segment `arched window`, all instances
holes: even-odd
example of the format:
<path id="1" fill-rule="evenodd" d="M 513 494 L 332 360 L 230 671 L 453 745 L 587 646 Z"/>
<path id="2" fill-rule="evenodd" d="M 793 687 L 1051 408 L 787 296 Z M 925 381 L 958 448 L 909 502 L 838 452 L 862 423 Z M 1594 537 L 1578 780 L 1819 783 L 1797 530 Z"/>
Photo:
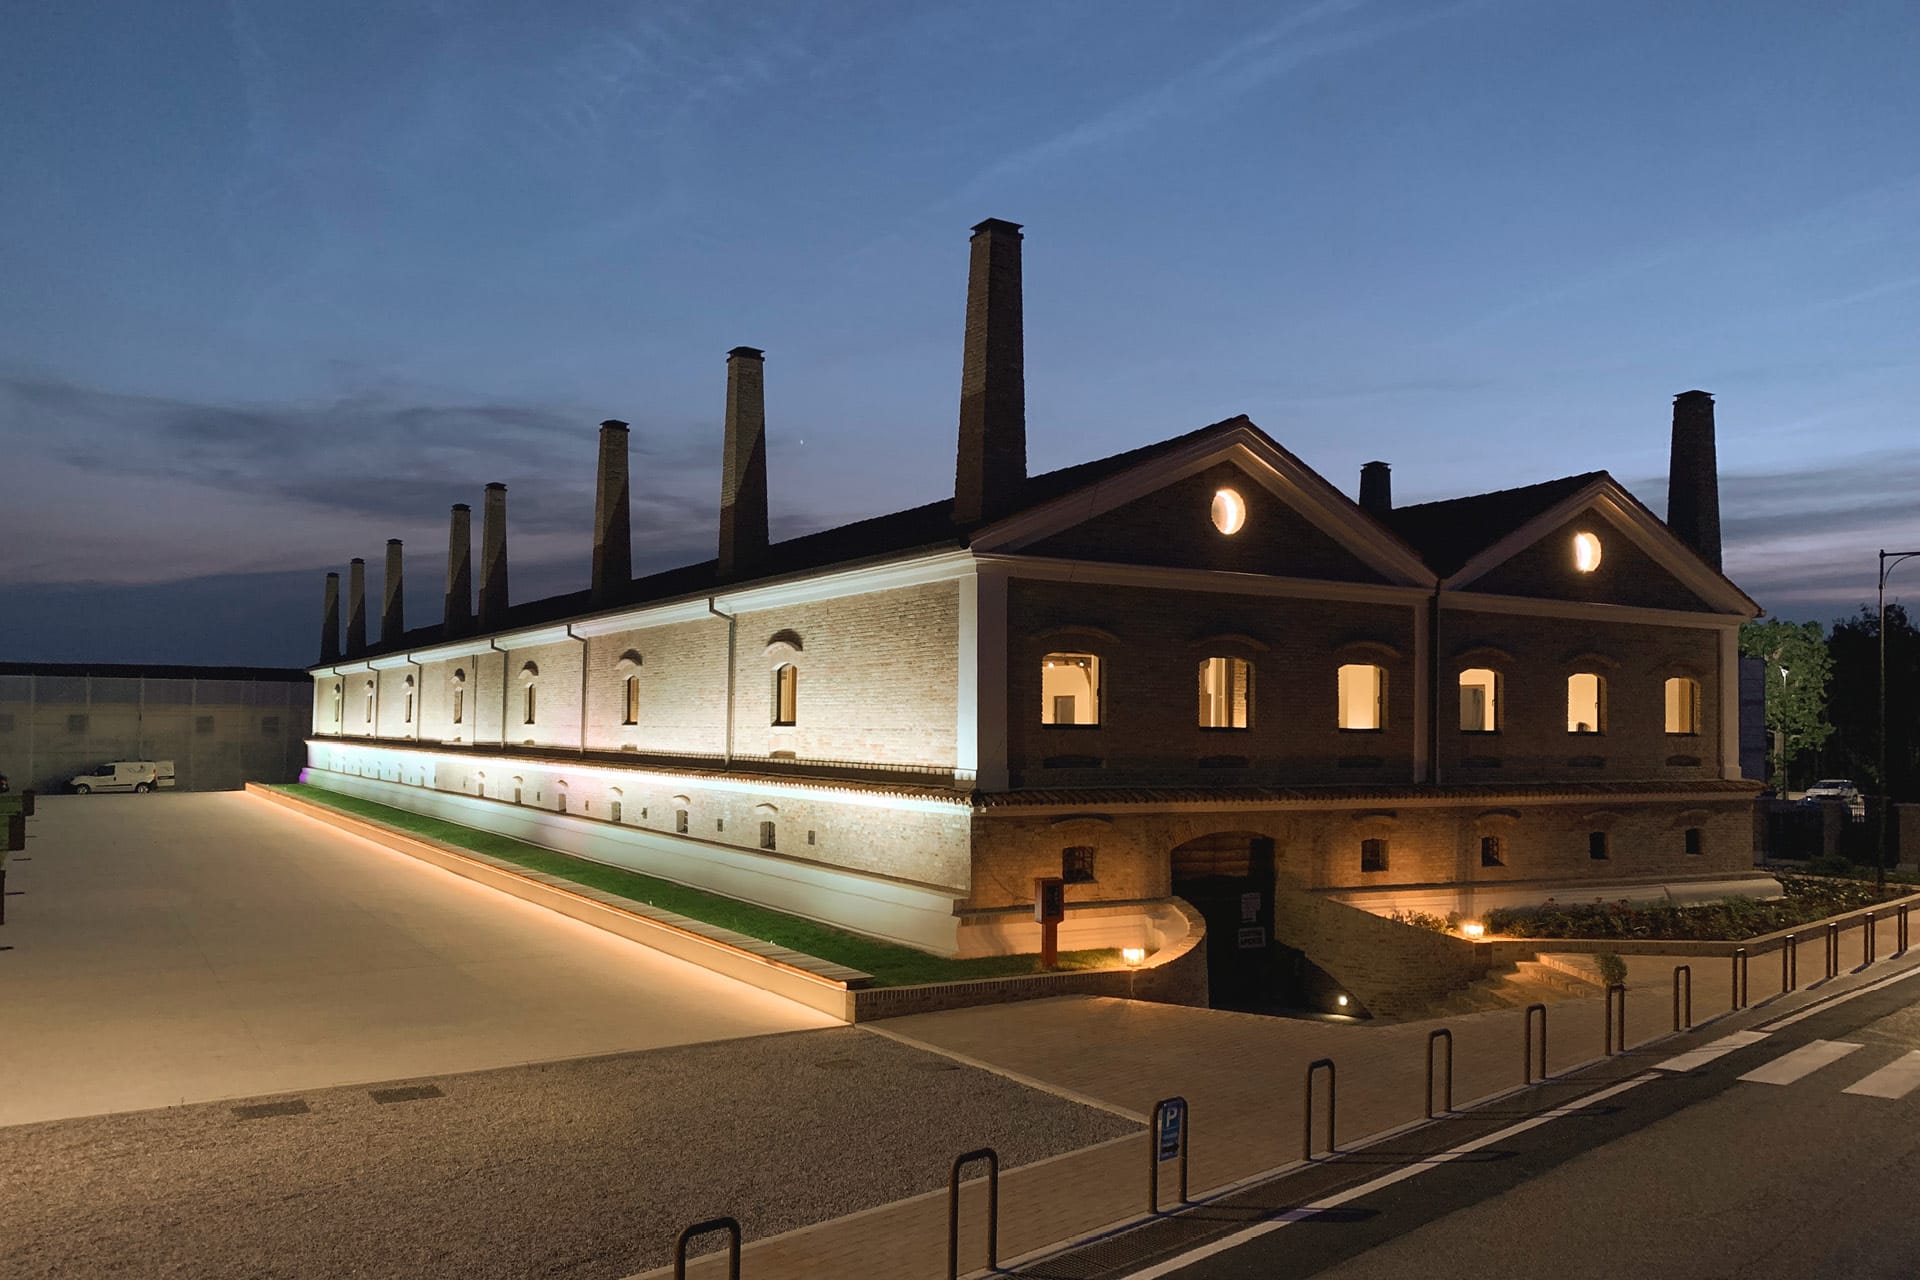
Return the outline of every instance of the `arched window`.
<path id="1" fill-rule="evenodd" d="M 1099 724 L 1101 712 L 1100 657 L 1089 653 L 1054 652 L 1043 656 L 1041 671 L 1041 724 L 1058 726 L 1095 726 Z"/>
<path id="2" fill-rule="evenodd" d="M 1700 683 L 1689 677 L 1671 677 L 1664 682 L 1665 716 L 1665 732 L 1671 735 L 1697 735 L 1700 730 Z"/>
<path id="3" fill-rule="evenodd" d="M 640 700 L 639 678 L 637 673 L 626 676 L 623 686 L 623 725 L 638 725 Z"/>
<path id="4" fill-rule="evenodd" d="M 1096 883 L 1095 864 L 1096 847 L 1081 845 L 1067 847 L 1062 850 L 1062 879 L 1067 883 Z"/>
<path id="5" fill-rule="evenodd" d="M 523 725 L 534 725 L 536 721 L 536 686 L 529 682 L 523 689 Z"/>
<path id="6" fill-rule="evenodd" d="M 1388 839 L 1383 837 L 1362 838 L 1361 845 L 1361 872 L 1384 872 L 1388 870 Z"/>
<path id="7" fill-rule="evenodd" d="M 374 722 L 376 699 L 376 682 L 372 679 L 368 679 L 365 685 L 365 722 L 370 725 Z"/>
<path id="8" fill-rule="evenodd" d="M 336 681 L 332 690 L 332 713 L 334 722 L 337 726 L 343 717 L 343 703 L 344 681 Z"/>
<path id="9" fill-rule="evenodd" d="M 1202 660 L 1198 666 L 1198 727 L 1214 729 L 1248 729 L 1250 722 L 1252 663 L 1236 657 L 1213 657 Z"/>
<path id="10" fill-rule="evenodd" d="M 773 672 L 772 724 L 777 727 L 797 725 L 797 695 L 798 669 L 793 663 L 781 663 Z"/>
<path id="11" fill-rule="evenodd" d="M 1483 834 L 1480 838 L 1480 866 L 1485 867 L 1503 867 L 1505 863 L 1505 844 L 1504 837 L 1498 834 Z"/>
<path id="12" fill-rule="evenodd" d="M 1683 841 L 1683 849 L 1685 854 L 1691 856 L 1700 856 L 1703 852 L 1703 830 L 1698 827 L 1689 827 L 1684 830 Z"/>
<path id="13" fill-rule="evenodd" d="M 1597 830 L 1589 832 L 1588 838 L 1588 848 L 1590 860 L 1606 860 L 1610 859 L 1609 836 L 1606 831 Z"/>
<path id="14" fill-rule="evenodd" d="M 453 671 L 450 682 L 452 686 L 451 697 L 451 723 L 457 725 L 462 724 L 464 719 L 464 699 L 466 676 L 464 669 L 457 669 Z"/>
<path id="15" fill-rule="evenodd" d="M 1567 732 L 1577 734 L 1597 734 L 1605 732 L 1605 678 L 1593 672 L 1579 672 L 1569 676 L 1567 683 Z"/>
<path id="16" fill-rule="evenodd" d="M 1386 700 L 1386 669 L 1370 664 L 1345 664 L 1338 668 L 1338 727 L 1343 730 L 1375 731 L 1383 729 Z"/>
<path id="17" fill-rule="evenodd" d="M 563 813 L 567 812 L 569 805 L 569 785 L 565 780 L 561 780 L 556 783 L 556 811 Z"/>
<path id="18" fill-rule="evenodd" d="M 609 788 L 608 794 L 609 812 L 609 820 L 618 825 L 622 820 L 623 792 L 619 787 Z"/>
<path id="19" fill-rule="evenodd" d="M 1462 732 L 1494 732 L 1499 728 L 1498 675 L 1494 670 L 1487 668 L 1469 668 L 1459 674 L 1460 726 Z"/>
<path id="20" fill-rule="evenodd" d="M 404 698 L 404 723 L 411 724 L 414 718 L 415 698 L 415 678 L 409 674 L 405 679 L 404 684 L 405 691 Z"/>

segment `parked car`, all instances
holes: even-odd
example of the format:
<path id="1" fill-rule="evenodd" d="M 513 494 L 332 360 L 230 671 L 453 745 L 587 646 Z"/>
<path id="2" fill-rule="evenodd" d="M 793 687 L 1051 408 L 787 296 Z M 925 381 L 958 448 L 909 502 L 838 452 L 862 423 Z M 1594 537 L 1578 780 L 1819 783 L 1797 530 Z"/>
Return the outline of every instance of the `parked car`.
<path id="1" fill-rule="evenodd" d="M 1846 804 L 1851 817 L 1862 820 L 1865 816 L 1865 806 L 1864 797 L 1854 782 L 1849 779 L 1822 779 L 1807 789 L 1803 796 L 1803 803 L 1815 804 L 1827 801 L 1835 801 Z"/>
<path id="2" fill-rule="evenodd" d="M 103 763 L 91 773 L 73 776 L 67 784 L 74 793 L 83 795 L 95 792 L 124 791 L 146 793 L 155 789 L 159 775 L 155 761 L 117 761 Z"/>

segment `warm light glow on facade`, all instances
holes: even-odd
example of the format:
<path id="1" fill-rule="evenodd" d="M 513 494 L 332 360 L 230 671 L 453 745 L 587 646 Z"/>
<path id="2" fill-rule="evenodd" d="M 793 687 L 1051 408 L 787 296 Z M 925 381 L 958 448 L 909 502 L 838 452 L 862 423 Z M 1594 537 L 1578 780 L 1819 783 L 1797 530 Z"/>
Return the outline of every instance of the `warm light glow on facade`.
<path id="1" fill-rule="evenodd" d="M 1599 733 L 1604 731 L 1604 680 L 1595 673 L 1576 673 L 1568 677 L 1568 733 Z"/>
<path id="2" fill-rule="evenodd" d="M 1201 728 L 1244 729 L 1249 727 L 1249 708 L 1251 697 L 1251 665 L 1245 659 L 1216 657 L 1203 660 L 1198 664 L 1198 723 Z"/>
<path id="3" fill-rule="evenodd" d="M 1097 655 L 1085 653 L 1056 653 L 1046 654 L 1042 662 L 1041 721 L 1042 725 L 1098 725 L 1100 721 L 1099 683 L 1100 661 Z"/>
<path id="4" fill-rule="evenodd" d="M 1700 733 L 1700 682 L 1687 677 L 1674 677 L 1666 680 L 1664 686 L 1665 712 L 1665 732 L 1672 735 L 1694 735 Z"/>
<path id="5" fill-rule="evenodd" d="M 1383 728 L 1386 676 L 1383 668 L 1369 664 L 1346 664 L 1338 668 L 1338 727 L 1347 730 L 1378 730 Z"/>
<path id="6" fill-rule="evenodd" d="M 1217 530 L 1224 535 L 1233 535 L 1242 529 L 1246 521 L 1247 511 L 1245 499 L 1233 488 L 1221 488 L 1214 496 L 1211 507 L 1211 519 Z"/>
<path id="7" fill-rule="evenodd" d="M 1582 573 L 1591 573 L 1599 567 L 1602 557 L 1601 544 L 1597 536 L 1589 532 L 1575 533 L 1573 540 L 1573 551 L 1575 568 Z"/>

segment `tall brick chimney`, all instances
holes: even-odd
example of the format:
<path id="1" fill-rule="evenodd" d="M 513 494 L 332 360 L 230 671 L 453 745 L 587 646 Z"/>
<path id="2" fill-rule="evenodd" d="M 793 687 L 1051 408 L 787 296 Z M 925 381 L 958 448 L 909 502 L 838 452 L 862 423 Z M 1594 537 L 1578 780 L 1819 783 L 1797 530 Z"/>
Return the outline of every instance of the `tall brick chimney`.
<path id="1" fill-rule="evenodd" d="M 345 657 L 354 658 L 364 656 L 367 647 L 366 628 L 365 561 L 361 557 L 350 560 L 348 586 L 348 610 L 346 636 Z"/>
<path id="2" fill-rule="evenodd" d="M 506 484 L 494 481 L 485 487 L 483 511 L 481 577 L 479 592 L 479 623 L 482 630 L 498 630 L 504 623 L 508 602 L 508 569 L 506 535 Z"/>
<path id="3" fill-rule="evenodd" d="M 404 632 L 403 574 L 402 556 L 403 544 L 401 539 L 389 539 L 386 546 L 386 555 L 381 633 L 381 644 L 391 646 L 400 641 Z"/>
<path id="4" fill-rule="evenodd" d="M 764 351 L 742 346 L 728 352 L 722 487 L 717 571 L 722 578 L 749 575 L 764 562 L 769 544 L 769 512 L 764 409 Z"/>
<path id="5" fill-rule="evenodd" d="M 323 604 L 323 621 L 321 631 L 320 662 L 324 664 L 338 661 L 340 657 L 340 582 L 338 572 L 328 572 L 326 576 Z"/>
<path id="6" fill-rule="evenodd" d="M 1362 464 L 1358 505 L 1371 514 L 1384 518 L 1392 509 L 1390 465 L 1383 461 L 1372 461 Z"/>
<path id="7" fill-rule="evenodd" d="M 1021 253 L 1022 236 L 1019 225 L 990 218 L 973 227 L 967 301 L 954 517 L 963 526 L 993 519 L 1018 506 L 1026 477 L 1026 440 Z"/>
<path id="8" fill-rule="evenodd" d="M 629 455 L 629 424 L 614 419 L 601 423 L 598 460 L 591 584 L 592 604 L 606 605 L 623 597 L 632 579 L 631 551 Z"/>
<path id="9" fill-rule="evenodd" d="M 443 631 L 444 637 L 451 638 L 466 634 L 472 629 L 472 560 L 470 507 L 466 504 L 454 504 L 451 509 L 448 563 L 444 602 Z"/>
<path id="10" fill-rule="evenodd" d="M 1717 570 L 1722 568 L 1722 552 L 1713 397 L 1707 392 L 1691 389 L 1674 398 L 1667 523 L 1671 531 Z"/>

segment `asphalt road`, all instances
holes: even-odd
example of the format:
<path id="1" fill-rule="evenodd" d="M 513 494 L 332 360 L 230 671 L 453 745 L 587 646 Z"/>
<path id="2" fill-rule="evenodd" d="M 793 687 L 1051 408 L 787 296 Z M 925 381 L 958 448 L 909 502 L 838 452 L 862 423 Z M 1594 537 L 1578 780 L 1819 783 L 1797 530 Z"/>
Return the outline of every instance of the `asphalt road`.
<path id="1" fill-rule="evenodd" d="M 1768 1280 L 1819 1275 L 1876 1280 L 1920 1276 L 1920 968 L 1909 962 L 1860 979 L 1861 984 L 1901 979 L 1799 1018 L 1800 1002 L 1722 1024 L 1678 1042 L 1615 1059 L 1550 1099 L 1562 1113 L 1530 1116 L 1518 1099 L 1474 1120 L 1463 1119 L 1388 1143 L 1349 1162 L 1332 1162 L 1250 1194 L 1260 1211 L 1202 1210 L 1216 1220 L 1215 1239 L 1108 1272 L 1057 1265 L 1027 1275 L 1127 1275 L 1142 1280 L 1245 1280 L 1316 1276 L 1331 1280 L 1483 1280 L 1488 1277 Z M 1710 1046 L 1695 1058 L 1675 1059 L 1690 1044 Z"/>

